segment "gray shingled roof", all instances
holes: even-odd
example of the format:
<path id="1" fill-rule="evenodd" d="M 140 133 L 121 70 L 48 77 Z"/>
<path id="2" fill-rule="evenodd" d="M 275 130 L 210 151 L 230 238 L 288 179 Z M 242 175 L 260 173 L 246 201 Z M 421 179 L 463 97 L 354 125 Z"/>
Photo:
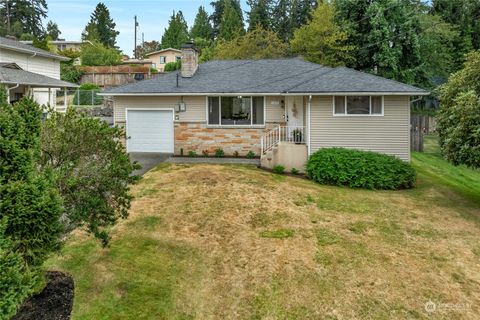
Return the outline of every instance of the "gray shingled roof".
<path id="1" fill-rule="evenodd" d="M 71 60 L 69 58 L 40 49 L 20 42 L 16 40 L 8 39 L 9 38 L 0 37 L 0 48 L 10 49 L 11 50 L 30 53 L 35 54 L 39 56 L 51 58 L 63 61 Z"/>
<path id="2" fill-rule="evenodd" d="M 10 84 L 14 85 L 18 84 L 44 88 L 62 88 L 66 87 L 71 88 L 78 87 L 78 85 L 60 80 L 45 76 L 35 73 L 30 72 L 20 69 L 16 69 L 6 66 L 0 66 L 0 83 L 5 84 Z"/>
<path id="3" fill-rule="evenodd" d="M 238 60 L 229 60 L 211 61 L 200 65 L 195 75 L 191 78 L 185 78 L 179 77 L 179 84 L 177 88 L 177 72 L 162 74 L 155 78 L 106 90 L 105 95 L 153 94 L 200 94 L 211 93 L 215 94 L 230 93 L 267 93 L 271 94 L 304 93 L 316 94 L 329 93 L 359 93 L 363 92 L 374 93 L 392 93 L 414 95 L 424 95 L 429 93 L 422 89 L 391 80 L 346 68 L 331 68 L 308 62 L 298 58 L 290 59 Z"/>

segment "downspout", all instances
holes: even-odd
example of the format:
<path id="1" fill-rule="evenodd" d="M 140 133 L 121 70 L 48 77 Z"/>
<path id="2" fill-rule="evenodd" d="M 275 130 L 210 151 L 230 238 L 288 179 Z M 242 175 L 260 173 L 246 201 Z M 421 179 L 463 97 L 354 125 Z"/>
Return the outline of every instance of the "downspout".
<path id="1" fill-rule="evenodd" d="M 9 105 L 10 103 L 10 91 L 19 87 L 20 85 L 18 82 L 15 86 L 11 87 L 7 87 L 7 101 Z"/>
<path id="2" fill-rule="evenodd" d="M 311 105 L 312 95 L 309 95 L 308 104 L 308 110 L 307 115 L 308 113 L 308 119 L 307 123 L 308 127 L 307 134 L 307 159 L 310 155 L 311 147 L 310 145 L 311 139 L 310 140 L 311 134 L 310 136 L 311 122 Z"/>

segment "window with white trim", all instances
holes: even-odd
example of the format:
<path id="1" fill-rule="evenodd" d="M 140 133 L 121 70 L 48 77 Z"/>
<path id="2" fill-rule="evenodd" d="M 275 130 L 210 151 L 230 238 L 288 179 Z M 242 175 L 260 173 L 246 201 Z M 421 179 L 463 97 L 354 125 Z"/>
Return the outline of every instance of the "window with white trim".
<path id="1" fill-rule="evenodd" d="M 333 100 L 334 104 L 334 115 L 361 115 L 382 116 L 384 111 L 384 96 L 335 96 Z"/>
<path id="2" fill-rule="evenodd" d="M 160 64 L 166 64 L 166 56 L 160 56 Z"/>
<path id="3" fill-rule="evenodd" d="M 254 97 L 250 96 L 246 97 L 240 96 L 235 97 L 233 96 L 224 96 L 220 97 L 208 97 L 208 125 L 229 126 L 260 126 L 265 124 L 264 109 L 264 96 Z"/>

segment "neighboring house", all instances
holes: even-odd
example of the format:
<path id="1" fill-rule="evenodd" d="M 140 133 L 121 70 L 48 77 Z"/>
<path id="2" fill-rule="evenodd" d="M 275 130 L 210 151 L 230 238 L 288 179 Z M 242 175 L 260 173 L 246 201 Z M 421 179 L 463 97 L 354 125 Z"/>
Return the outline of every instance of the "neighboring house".
<path id="1" fill-rule="evenodd" d="M 23 95 L 32 94 L 36 101 L 40 104 L 49 104 L 52 106 L 56 106 L 56 93 L 57 89 L 73 88 L 78 86 L 77 85 L 60 80 L 60 61 L 65 61 L 69 60 L 68 58 L 24 44 L 12 39 L 0 37 L 0 84 L 6 85 L 9 96 L 9 101 L 14 102 L 20 99 Z"/>
<path id="2" fill-rule="evenodd" d="M 81 51 L 82 45 L 85 43 L 82 41 L 78 41 L 60 40 L 57 40 L 53 41 L 49 41 L 48 44 L 50 48 L 51 46 L 52 51 L 56 53 L 60 51 L 68 50 L 77 51 Z M 19 41 L 24 44 L 31 45 L 33 44 L 33 41 Z"/>
<path id="3" fill-rule="evenodd" d="M 406 161 L 410 161 L 410 97 L 428 95 L 426 91 L 412 86 L 343 67 L 335 68 L 326 67 L 296 58 L 291 59 L 211 61 L 198 66 L 198 53 L 192 44 L 183 45 L 182 68 L 180 73 L 174 72 L 160 75 L 153 79 L 115 88 L 103 93 L 114 98 L 114 122 L 126 128 L 128 152 L 161 152 L 187 155 L 190 150 L 201 154 L 205 149 L 212 155 L 217 148 L 223 149 L 228 156 L 237 152 L 244 156 L 250 151 L 262 156 L 262 164 L 268 167 L 278 164 L 301 169 L 309 155 L 323 147 L 341 147 L 375 151 L 392 155 Z"/>
<path id="4" fill-rule="evenodd" d="M 145 56 L 152 62 L 152 66 L 158 70 L 160 72 L 164 72 L 165 63 L 166 64 L 171 62 L 175 62 L 181 59 L 182 55 L 182 51 L 180 50 L 175 49 L 171 48 L 166 48 L 168 49 L 164 49 L 146 54 Z"/>

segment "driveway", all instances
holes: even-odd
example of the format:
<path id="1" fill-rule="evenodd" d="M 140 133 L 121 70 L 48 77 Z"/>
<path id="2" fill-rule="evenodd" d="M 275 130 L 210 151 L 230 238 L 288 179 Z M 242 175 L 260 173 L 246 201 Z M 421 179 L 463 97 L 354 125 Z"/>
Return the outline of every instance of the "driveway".
<path id="1" fill-rule="evenodd" d="M 170 158 L 173 154 L 161 153 L 130 153 L 132 160 L 136 161 L 143 166 L 142 167 L 142 168 L 134 172 L 135 175 L 142 175 L 159 164 L 165 161 Z"/>

